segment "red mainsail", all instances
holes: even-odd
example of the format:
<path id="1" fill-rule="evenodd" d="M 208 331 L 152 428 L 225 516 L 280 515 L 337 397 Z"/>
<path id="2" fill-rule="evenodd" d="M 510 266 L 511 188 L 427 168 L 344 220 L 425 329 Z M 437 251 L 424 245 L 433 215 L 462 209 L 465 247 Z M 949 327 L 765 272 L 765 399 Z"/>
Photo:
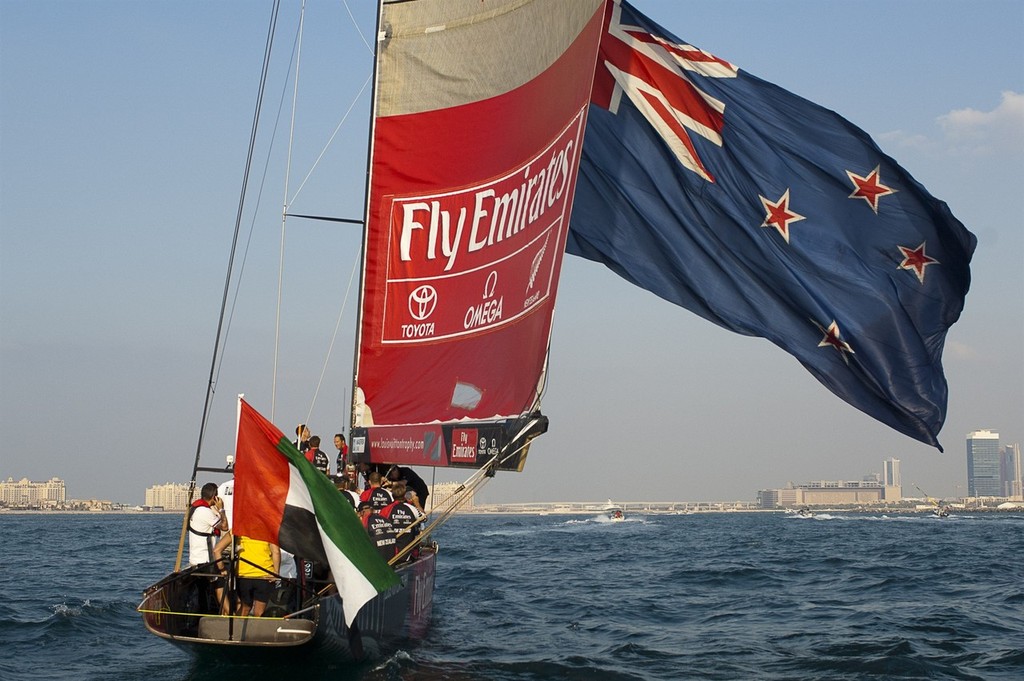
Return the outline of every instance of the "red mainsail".
<path id="1" fill-rule="evenodd" d="M 356 408 L 358 425 L 416 424 L 516 417 L 535 408 L 543 378 L 557 284 L 566 240 L 602 20 L 603 0 L 500 0 L 496 2 L 426 0 L 386 5 L 382 9 L 356 381 L 368 409 Z"/>

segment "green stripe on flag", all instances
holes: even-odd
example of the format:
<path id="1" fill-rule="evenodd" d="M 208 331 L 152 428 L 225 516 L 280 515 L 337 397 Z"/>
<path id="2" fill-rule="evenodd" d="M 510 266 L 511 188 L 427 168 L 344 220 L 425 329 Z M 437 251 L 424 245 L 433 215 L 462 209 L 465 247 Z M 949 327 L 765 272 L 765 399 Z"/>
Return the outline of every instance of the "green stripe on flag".
<path id="1" fill-rule="evenodd" d="M 313 503 L 313 512 L 324 533 L 341 553 L 345 555 L 379 593 L 400 583 L 398 576 L 377 551 L 360 519 L 330 479 L 317 469 L 305 457 L 286 437 L 282 437 L 277 444 L 277 448 L 298 471 L 308 491 Z"/>

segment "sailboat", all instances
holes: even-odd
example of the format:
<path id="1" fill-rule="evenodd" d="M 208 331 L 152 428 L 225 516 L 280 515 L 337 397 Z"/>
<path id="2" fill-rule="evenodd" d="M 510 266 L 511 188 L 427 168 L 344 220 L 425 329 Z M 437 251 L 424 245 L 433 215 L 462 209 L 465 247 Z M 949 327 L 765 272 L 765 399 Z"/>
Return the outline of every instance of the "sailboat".
<path id="1" fill-rule="evenodd" d="M 280 651 L 320 645 L 358 658 L 393 641 L 424 635 L 430 620 L 438 548 L 432 532 L 498 471 L 522 471 L 533 440 L 549 428 L 539 406 L 546 384 L 552 318 L 564 252 L 600 262 L 633 283 L 737 333 L 765 337 L 792 354 L 837 396 L 898 431 L 934 446 L 945 416 L 946 388 L 940 361 L 945 334 L 963 309 L 975 239 L 947 209 L 850 122 L 676 38 L 621 0 L 382 0 L 379 5 L 364 217 L 351 410 L 351 462 L 369 468 L 424 466 L 473 470 L 457 493 L 439 503 L 412 545 L 384 561 L 333 486 L 249 403 L 240 399 L 232 529 L 261 541 L 275 540 L 311 568 L 299 578 L 282 577 L 271 617 L 222 616 L 211 595 L 212 566 L 177 569 L 147 589 L 139 609 L 150 632 L 192 651 Z"/>
<path id="2" fill-rule="evenodd" d="M 452 497 L 435 502 L 414 540 L 384 563 L 344 497 L 255 406 L 240 397 L 233 486 L 232 532 L 274 544 L 294 555 L 300 566 L 295 577 L 262 568 L 275 587 L 262 617 L 237 615 L 233 598 L 239 567 L 251 561 L 229 548 L 222 564 L 205 563 L 181 569 L 181 551 L 174 571 L 145 590 L 139 610 L 148 631 L 190 652 L 250 655 L 255 648 L 269 654 L 321 647 L 358 660 L 397 641 L 423 637 L 430 623 L 439 546 L 432 539 L 435 528 L 499 471 L 522 471 L 533 439 L 547 431 L 548 419 L 540 412 L 553 312 L 579 164 L 591 83 L 578 75 L 594 71 L 604 0 L 551 1 L 380 2 L 354 374 L 351 395 L 350 464 L 381 472 L 415 465 L 473 471 Z M 480 49 L 514 33 L 525 36 L 516 48 L 529 57 L 512 64 L 500 50 L 482 56 Z M 467 77 L 452 80 L 449 70 L 467 67 Z"/>
<path id="3" fill-rule="evenodd" d="M 924 495 L 926 499 L 932 506 L 932 516 L 939 518 L 946 518 L 950 516 L 950 505 L 945 503 L 942 499 L 937 499 L 930 496 L 915 484 L 915 488 Z"/>

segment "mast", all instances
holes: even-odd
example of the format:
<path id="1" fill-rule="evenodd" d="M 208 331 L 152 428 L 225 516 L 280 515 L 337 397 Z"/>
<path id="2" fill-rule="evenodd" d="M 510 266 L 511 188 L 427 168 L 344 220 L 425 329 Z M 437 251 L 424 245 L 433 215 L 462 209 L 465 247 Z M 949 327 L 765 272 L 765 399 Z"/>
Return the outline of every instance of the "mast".
<path id="1" fill-rule="evenodd" d="M 381 30 L 384 0 L 377 0 L 377 15 L 374 36 L 373 68 L 370 101 L 371 99 L 367 146 L 363 219 L 363 235 L 360 254 L 360 273 L 358 287 L 358 296 L 356 312 L 356 325 L 353 350 L 353 365 L 349 407 L 350 414 L 349 427 L 349 446 L 352 447 L 351 435 L 356 419 L 355 403 L 358 387 L 359 354 L 361 343 L 363 309 L 365 293 L 365 276 L 367 245 L 367 232 L 369 224 L 369 214 L 372 179 L 372 162 L 374 150 L 374 136 L 376 119 L 379 58 L 379 46 L 382 39 Z"/>

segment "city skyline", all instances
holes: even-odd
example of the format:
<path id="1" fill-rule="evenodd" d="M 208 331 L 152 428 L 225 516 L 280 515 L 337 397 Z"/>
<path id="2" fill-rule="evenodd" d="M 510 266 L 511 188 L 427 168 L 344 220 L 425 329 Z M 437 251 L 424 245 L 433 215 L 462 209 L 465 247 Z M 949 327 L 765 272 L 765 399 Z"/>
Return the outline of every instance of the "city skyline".
<path id="1" fill-rule="evenodd" d="M 637 8 L 691 44 L 836 112 L 866 131 L 979 238 L 965 310 L 947 337 L 943 363 L 950 390 L 941 453 L 901 435 L 843 403 L 786 354 L 765 340 L 732 334 L 628 284 L 598 264 L 567 256 L 558 290 L 543 407 L 551 428 L 535 442 L 522 474 L 500 474 L 477 495 L 484 502 L 610 497 L 709 500 L 744 498 L 797 477 L 855 479 L 888 457 L 900 458 L 904 488 L 917 485 L 936 497 L 964 496 L 967 486 L 962 437 L 982 427 L 998 430 L 1007 442 L 1022 442 L 1024 405 L 1024 208 L 1016 198 L 1024 181 L 1024 4 L 1003 0 L 977 4 L 867 1 L 856 6 L 800 0 L 760 3 L 731 0 L 696 6 L 671 0 L 636 0 Z M 0 2 L 0 318 L 0 434 L 8 444 L 0 455 L 0 474 L 43 481 L 56 475 L 100 498 L 135 497 L 152 481 L 188 479 L 195 458 L 218 313 L 270 8 L 241 2 L 126 3 L 98 0 L 88 3 Z M 201 466 L 221 466 L 232 451 L 238 392 L 288 434 L 302 421 L 321 437 L 347 430 L 355 304 L 347 291 L 361 246 L 357 229 L 326 223 L 280 225 L 286 126 L 278 138 L 263 210 L 253 217 L 250 251 L 205 430 Z M 308 2 L 292 190 L 302 181 L 337 128 L 336 138 L 290 205 L 295 212 L 358 218 L 363 208 L 373 3 L 351 4 L 358 31 L 338 2 Z M 279 251 L 285 243 L 280 345 L 274 339 Z M 284 64 L 273 73 L 271 121 L 284 88 Z M 298 25 L 295 6 L 286 5 L 279 24 L 286 32 Z M 437 471 L 438 481 L 466 478 L 461 472 Z M 972 59 L 951 57 L 951 44 L 971 53 Z"/>
<path id="2" fill-rule="evenodd" d="M 1010 483 L 1005 493 L 976 495 L 970 493 L 970 475 L 972 457 L 976 450 L 971 449 L 972 436 L 981 434 L 980 440 L 987 444 L 996 441 L 995 475 L 998 483 L 1000 476 L 1000 456 L 1015 456 L 1020 466 L 1020 443 L 1008 443 L 1004 446 L 999 446 L 999 433 L 987 430 L 979 430 L 967 434 L 968 449 L 966 454 L 967 470 L 964 487 L 969 492 L 964 495 L 939 495 L 939 498 L 960 498 L 987 497 L 1013 499 L 1020 496 L 1022 470 L 1018 468 L 1016 483 Z M 903 489 L 901 461 L 893 456 L 882 461 L 879 471 L 866 471 L 856 478 L 814 477 L 799 478 L 794 476 L 785 483 L 784 489 L 796 487 L 821 486 L 826 482 L 847 482 L 858 483 L 872 480 L 881 488 Z M 164 506 L 167 504 L 151 502 L 151 498 L 177 497 L 187 492 L 188 483 L 166 481 L 162 483 L 152 483 L 143 491 L 141 507 Z M 10 505 L 7 487 L 12 483 L 27 483 L 44 490 L 52 496 L 53 483 L 58 483 L 61 489 L 60 500 L 65 501 L 65 484 L 59 474 L 45 481 L 34 481 L 23 478 L 17 480 L 12 476 L 5 477 L 0 473 L 0 505 Z M 137 501 L 126 499 L 101 499 L 88 495 L 70 497 L 67 502 L 84 501 L 108 501 L 116 504 L 141 505 Z M 671 503 L 724 502 L 728 499 L 652 499 L 648 501 L 660 503 Z M 728 500 L 756 502 L 764 491 L 771 490 L 771 486 L 762 486 L 752 491 L 749 498 Z M 901 498 L 918 498 L 929 499 L 934 496 L 915 486 L 921 497 L 900 491 Z M 989 456 L 984 463 L 987 476 L 992 471 L 992 464 Z M 533 500 L 542 503 L 556 503 L 557 499 Z M 205 479 L 204 477 L 196 482 L 196 494 Z M 209 478 L 224 477 L 218 483 L 228 479 L 224 476 L 205 476 Z M 989 455 L 992 447 L 985 447 L 984 452 Z M 794 479 L 800 479 L 801 483 L 793 483 Z M 447 485 L 451 483 L 443 482 L 438 485 Z"/>

